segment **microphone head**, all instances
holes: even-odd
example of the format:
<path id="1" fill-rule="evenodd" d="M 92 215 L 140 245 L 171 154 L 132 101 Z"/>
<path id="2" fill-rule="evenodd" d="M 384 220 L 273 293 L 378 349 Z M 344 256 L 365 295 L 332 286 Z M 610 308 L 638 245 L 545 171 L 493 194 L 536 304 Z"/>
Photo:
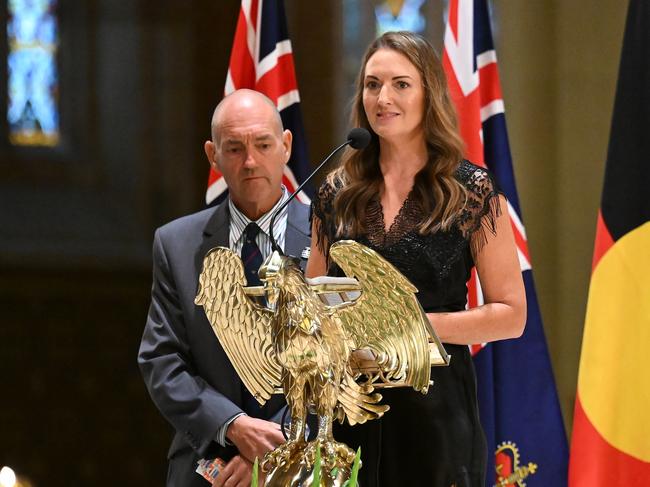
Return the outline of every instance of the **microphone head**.
<path id="1" fill-rule="evenodd" d="M 371 139 L 371 135 L 369 131 L 364 128 L 353 128 L 349 133 L 347 138 L 350 146 L 354 149 L 359 150 L 365 148 L 369 144 Z"/>

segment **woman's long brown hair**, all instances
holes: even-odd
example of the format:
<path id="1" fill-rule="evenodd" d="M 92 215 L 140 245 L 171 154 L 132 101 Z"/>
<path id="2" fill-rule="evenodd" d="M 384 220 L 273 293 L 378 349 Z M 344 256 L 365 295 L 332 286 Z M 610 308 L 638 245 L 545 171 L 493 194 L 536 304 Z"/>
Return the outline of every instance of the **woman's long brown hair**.
<path id="1" fill-rule="evenodd" d="M 356 92 L 352 101 L 351 126 L 367 128 L 372 135 L 370 144 L 364 149 L 358 151 L 349 149 L 344 152 L 340 167 L 329 176 L 329 182 L 342 187 L 334 200 L 337 233 L 356 237 L 364 231 L 364 216 L 368 202 L 382 190 L 383 180 L 379 165 L 379 137 L 371 128 L 363 106 L 365 68 L 370 57 L 379 49 L 391 49 L 405 56 L 418 70 L 422 79 L 424 91 L 424 112 L 422 124 L 428 155 L 426 166 L 416 175 L 411 197 L 420 204 L 426 217 L 419 226 L 420 233 L 425 234 L 448 229 L 465 203 L 466 190 L 455 177 L 455 173 L 462 159 L 463 145 L 458 132 L 456 114 L 448 92 L 446 80 L 442 65 L 432 46 L 421 36 L 408 32 L 388 32 L 374 41 L 366 51 L 357 81 Z"/>

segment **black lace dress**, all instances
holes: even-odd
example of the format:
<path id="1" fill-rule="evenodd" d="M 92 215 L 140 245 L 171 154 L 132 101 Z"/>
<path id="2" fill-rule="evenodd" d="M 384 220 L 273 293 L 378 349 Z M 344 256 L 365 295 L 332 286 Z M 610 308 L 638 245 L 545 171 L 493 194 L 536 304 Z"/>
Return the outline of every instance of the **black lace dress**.
<path id="1" fill-rule="evenodd" d="M 393 487 L 397 486 L 422 487 L 483 487 L 487 454 L 485 439 L 479 421 L 474 370 L 468 346 L 444 344 L 451 357 L 450 367 L 432 367 L 433 384 L 427 395 L 405 388 L 380 391 L 390 408 L 383 418 L 361 425 L 335 424 L 334 437 L 355 449 L 361 445 L 363 466 L 360 472 L 360 486 L 365 487 Z M 477 255 L 485 241 L 486 231 L 495 232 L 495 219 L 500 210 L 497 190 L 490 175 L 483 169 L 463 160 L 455 176 L 467 189 L 468 199 L 464 210 L 451 230 L 421 236 L 416 228 L 423 216 L 421 206 L 407 197 L 390 230 L 385 231 L 382 209 L 379 199 L 371 201 L 367 209 L 365 225 L 366 234 L 354 239 L 375 250 L 399 269 L 418 289 L 418 299 L 426 312 L 451 312 L 465 309 L 467 292 L 466 284 L 474 264 L 472 255 Z M 336 234 L 332 206 L 338 188 L 324 182 L 313 202 L 313 212 L 320 219 L 319 240 L 331 243 L 348 237 Z M 330 267 L 329 274 L 340 275 L 340 270 Z"/>

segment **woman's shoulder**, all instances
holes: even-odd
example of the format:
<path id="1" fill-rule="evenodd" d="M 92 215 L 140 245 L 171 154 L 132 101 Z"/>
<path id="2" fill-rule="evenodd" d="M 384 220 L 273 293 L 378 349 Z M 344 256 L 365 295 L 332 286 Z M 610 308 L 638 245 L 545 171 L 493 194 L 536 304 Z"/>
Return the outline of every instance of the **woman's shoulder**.
<path id="1" fill-rule="evenodd" d="M 329 174 L 323 181 L 316 192 L 314 201 L 323 204 L 331 203 L 334 199 L 336 195 L 344 185 L 343 178 L 337 171 Z"/>
<path id="2" fill-rule="evenodd" d="M 494 177 L 488 169 L 475 164 L 463 158 L 456 171 L 456 178 L 464 185 L 466 189 L 473 192 L 478 189 L 482 189 L 488 187 L 497 191 L 498 191 Z"/>
<path id="3" fill-rule="evenodd" d="M 322 197 L 329 197 L 336 194 L 342 186 L 340 182 L 331 175 L 328 175 L 322 182 L 317 191 L 317 196 Z"/>
<path id="4" fill-rule="evenodd" d="M 343 184 L 334 174 L 329 174 L 321 184 L 316 192 L 312 201 L 312 213 L 323 221 L 332 215 L 333 203 L 337 193 L 342 188 Z"/>
<path id="5" fill-rule="evenodd" d="M 457 171 L 456 177 L 467 190 L 466 202 L 459 216 L 459 226 L 465 237 L 472 240 L 472 249 L 475 256 L 486 242 L 486 232 L 496 234 L 496 219 L 501 213 L 499 198 L 500 190 L 493 176 L 489 170 L 463 159 Z"/>
<path id="6" fill-rule="evenodd" d="M 488 169 L 475 164 L 467 160 L 462 160 L 456 172 L 456 179 L 463 185 L 467 192 L 468 199 L 480 204 L 482 206 L 501 193 L 503 193 L 499 187 L 494 176 Z"/>

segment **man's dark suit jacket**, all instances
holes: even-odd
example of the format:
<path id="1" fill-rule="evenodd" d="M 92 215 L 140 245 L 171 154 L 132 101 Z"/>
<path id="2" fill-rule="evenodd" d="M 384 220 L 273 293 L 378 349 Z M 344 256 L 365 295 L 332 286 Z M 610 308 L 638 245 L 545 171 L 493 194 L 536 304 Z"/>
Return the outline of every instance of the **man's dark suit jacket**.
<path id="1" fill-rule="evenodd" d="M 203 308 L 194 304 L 203 258 L 210 249 L 218 246 L 229 247 L 229 212 L 227 201 L 218 206 L 176 220 L 158 229 L 155 234 L 153 248 L 153 276 L 152 299 L 138 357 L 138 362 L 148 390 L 154 402 L 176 431 L 169 452 L 168 487 L 209 487 L 208 482 L 194 472 L 198 459 L 219 456 L 232 457 L 234 447 L 223 448 L 215 440 L 217 431 L 228 419 L 244 410 L 242 398 L 242 383 L 218 341 L 205 315 Z M 309 207 L 294 200 L 289 204 L 284 253 L 300 257 L 302 250 L 310 245 Z M 277 415 L 284 405 L 284 398 L 275 395 L 257 415 L 269 419 Z"/>

